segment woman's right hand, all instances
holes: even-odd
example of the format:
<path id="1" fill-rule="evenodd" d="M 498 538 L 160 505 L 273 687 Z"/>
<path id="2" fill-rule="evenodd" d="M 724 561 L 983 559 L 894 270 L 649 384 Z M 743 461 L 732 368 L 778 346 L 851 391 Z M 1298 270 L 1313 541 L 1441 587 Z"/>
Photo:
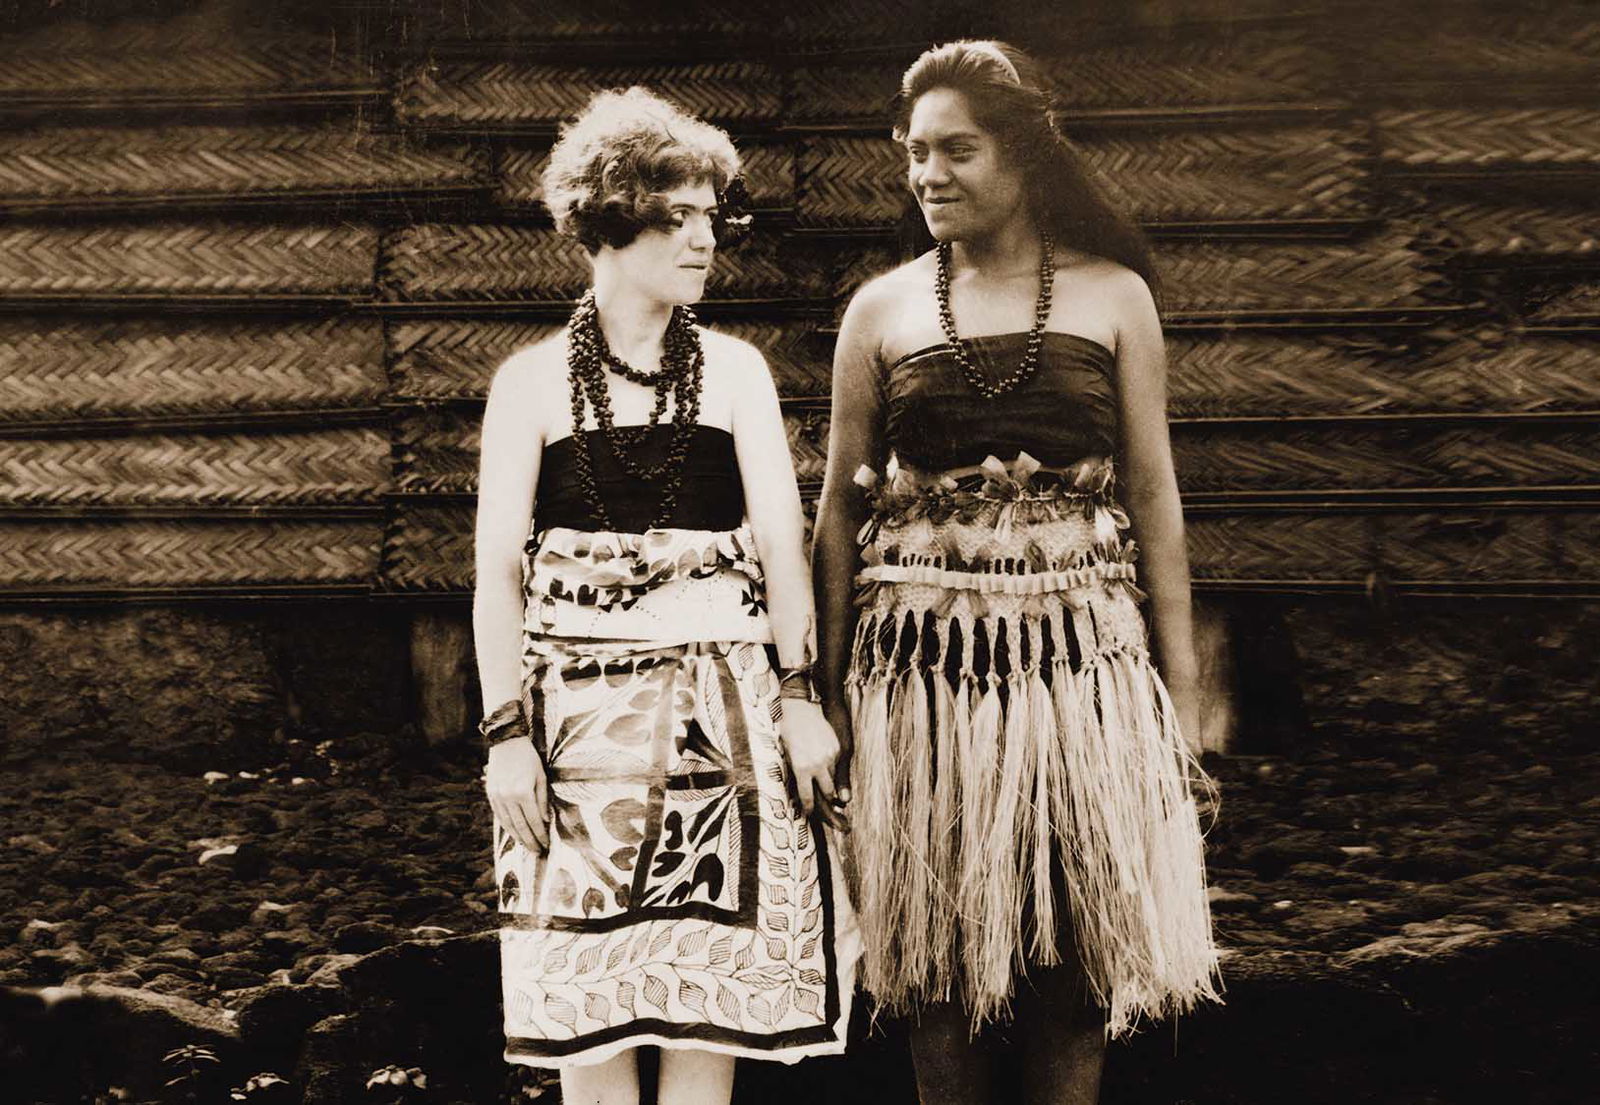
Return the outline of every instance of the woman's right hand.
<path id="1" fill-rule="evenodd" d="M 547 780 L 544 766 L 530 737 L 523 736 L 501 741 L 490 748 L 485 776 L 486 793 L 495 817 L 523 847 L 532 851 L 545 852 L 549 845 Z"/>
<path id="2" fill-rule="evenodd" d="M 834 786 L 835 792 L 842 802 L 849 803 L 851 795 L 851 766 L 853 750 L 853 735 L 849 708 L 841 704 L 824 703 L 823 711 L 839 742 L 839 750 L 833 769 Z"/>

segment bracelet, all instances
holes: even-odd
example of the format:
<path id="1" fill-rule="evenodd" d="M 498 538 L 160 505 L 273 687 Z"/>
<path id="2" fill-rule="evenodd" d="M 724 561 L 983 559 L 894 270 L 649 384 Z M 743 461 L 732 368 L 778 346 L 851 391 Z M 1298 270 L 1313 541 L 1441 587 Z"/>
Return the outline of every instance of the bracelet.
<path id="1" fill-rule="evenodd" d="M 809 702 L 820 704 L 821 698 L 817 690 L 809 667 L 781 670 L 779 678 L 780 684 L 779 698 L 788 699 L 802 699 Z"/>
<path id="2" fill-rule="evenodd" d="M 520 700 L 512 699 L 503 703 L 483 718 L 478 727 L 485 755 L 496 745 L 517 737 L 528 735 L 528 728 Z"/>

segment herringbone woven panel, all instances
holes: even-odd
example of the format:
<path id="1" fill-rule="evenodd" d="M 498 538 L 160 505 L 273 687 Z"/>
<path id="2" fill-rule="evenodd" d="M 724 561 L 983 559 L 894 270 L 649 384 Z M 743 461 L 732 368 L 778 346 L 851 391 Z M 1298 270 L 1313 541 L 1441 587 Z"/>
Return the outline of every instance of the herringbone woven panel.
<path id="1" fill-rule="evenodd" d="M 1404 232 L 1391 230 L 1378 237 L 1355 243 L 1283 242 L 1166 242 L 1158 244 L 1157 261 L 1163 284 L 1165 310 L 1172 312 L 1226 313 L 1231 311 L 1312 312 L 1331 310 L 1385 310 L 1436 304 L 1445 292 L 1442 279 L 1426 268 Z"/>
<path id="2" fill-rule="evenodd" d="M 386 243 L 384 287 L 389 299 L 414 301 L 468 299 L 550 300 L 576 298 L 587 284 L 589 269 L 582 246 L 548 228 L 477 224 L 421 224 L 404 228 Z M 767 298 L 795 294 L 794 277 L 779 255 L 779 238 L 758 234 L 734 248 L 718 253 L 707 284 L 708 298 Z"/>
<path id="3" fill-rule="evenodd" d="M 1554 521 L 1558 536 L 1556 553 L 1559 558 L 1558 572 L 1585 581 L 1600 582 L 1600 513 L 1573 512 Z"/>
<path id="4" fill-rule="evenodd" d="M 349 52 L 331 48 L 328 40 L 272 34 L 253 44 L 241 39 L 186 44 L 181 34 L 165 40 L 158 26 L 141 40 L 141 21 L 120 20 L 75 35 L 52 28 L 0 41 L 0 103 L 37 98 L 63 99 L 92 96 L 107 104 L 153 94 L 208 96 L 229 94 L 269 97 L 277 93 L 309 91 L 365 91 L 378 85 L 373 75 Z"/>
<path id="5" fill-rule="evenodd" d="M 903 66 L 898 64 L 868 63 L 853 65 L 826 64 L 804 59 L 789 71 L 784 106 L 785 121 L 798 124 L 855 120 L 870 124 L 887 133 L 891 123 L 891 112 Z"/>
<path id="6" fill-rule="evenodd" d="M 276 194 L 386 195 L 471 186 L 479 178 L 465 151 L 422 147 L 394 136 L 327 128 L 287 128 L 176 127 L 160 129 L 64 129 L 0 136 L 0 206 L 94 201 L 161 200 L 174 206 L 205 198 L 269 198 Z"/>
<path id="7" fill-rule="evenodd" d="M 1226 515 L 1196 514 L 1186 519 L 1185 528 L 1191 571 L 1196 580 L 1330 581 L 1361 580 L 1376 566 L 1371 519 L 1363 515 L 1306 513 Z"/>
<path id="8" fill-rule="evenodd" d="M 360 294 L 371 290 L 378 237 L 373 228 L 355 224 L 312 226 L 268 226 L 209 222 L 124 225 L 13 225 L 0 227 L 0 295 L 227 294 Z"/>
<path id="9" fill-rule="evenodd" d="M 785 426 L 797 480 L 803 483 L 822 480 L 825 471 L 828 436 L 828 414 L 821 412 L 792 412 L 785 415 Z"/>
<path id="10" fill-rule="evenodd" d="M 1245 104 L 1285 104 L 1320 99 L 1328 94 L 1327 59 L 1296 32 L 1248 31 L 1223 37 L 1192 34 L 1086 50 L 1068 50 L 1047 59 L 1062 102 L 1071 109 L 1166 108 Z"/>
<path id="11" fill-rule="evenodd" d="M 758 208 L 787 208 L 795 203 L 795 161 L 793 149 L 788 143 L 741 143 L 742 172 L 751 197 L 751 206 Z M 543 203 L 541 176 L 548 164 L 548 147 L 510 147 L 502 151 L 499 166 L 500 185 L 496 194 L 501 202 L 514 206 L 535 206 Z"/>
<path id="12" fill-rule="evenodd" d="M 1439 221 L 1456 249 L 1466 256 L 1546 257 L 1568 255 L 1593 255 L 1600 247 L 1600 211 L 1591 206 L 1560 206 L 1508 205 L 1466 202 L 1445 202 L 1436 209 Z"/>
<path id="13" fill-rule="evenodd" d="M 1600 17 L 1587 5 L 1510 5 L 1494 9 L 1464 5 L 1445 19 L 1426 6 L 1411 12 L 1399 7 L 1388 16 L 1382 33 L 1372 33 L 1372 27 L 1361 20 L 1345 27 L 1349 42 L 1335 46 L 1355 72 L 1365 79 L 1404 85 L 1430 83 L 1453 89 L 1457 98 L 1487 95 L 1502 97 L 1516 94 L 1519 88 L 1559 85 L 1592 89 L 1600 78 Z"/>
<path id="14" fill-rule="evenodd" d="M 0 588 L 23 590 L 36 587 L 125 588 L 283 584 L 364 584 L 375 578 L 383 524 L 365 520 L 144 520 L 0 522 Z"/>
<path id="15" fill-rule="evenodd" d="M 1600 431 L 1569 427 L 1504 423 L 1466 426 L 1365 426 L 1339 425 L 1235 429 L 1193 426 L 1180 427 L 1174 437 L 1174 462 L 1185 490 L 1203 492 L 1336 489 L 1377 491 L 1402 488 L 1447 488 L 1600 485 Z"/>
<path id="16" fill-rule="evenodd" d="M 867 245 L 852 243 L 838 254 L 830 289 L 840 312 L 859 288 L 869 280 L 896 267 L 900 262 L 899 252 L 893 247 L 886 245 Z"/>
<path id="17" fill-rule="evenodd" d="M 1446 109 L 1384 109 L 1373 115 L 1379 155 L 1388 164 L 1416 169 L 1468 168 L 1494 171 L 1577 167 L 1600 168 L 1600 111 L 1578 107 L 1550 107 L 1470 110 Z"/>
<path id="18" fill-rule="evenodd" d="M 495 320 L 453 319 L 392 323 L 389 330 L 391 365 L 397 397 L 407 399 L 483 398 L 486 394 L 495 369 L 512 353 L 545 339 L 561 329 L 561 324 Z"/>
<path id="19" fill-rule="evenodd" d="M 1484 343 L 1469 338 L 1444 347 L 1415 366 L 1411 380 L 1417 393 L 1432 409 L 1472 411 L 1600 410 L 1600 342 L 1581 338 L 1571 339 L 1530 335 L 1502 343 Z"/>
<path id="20" fill-rule="evenodd" d="M 1565 573 L 1556 571 L 1551 514 L 1507 512 L 1489 515 L 1467 512 L 1384 516 L 1383 564 L 1395 577 L 1403 579 L 1462 581 L 1543 580 L 1560 579 Z"/>
<path id="21" fill-rule="evenodd" d="M 1245 129 L 1097 135 L 1079 144 L 1117 201 L 1144 222 L 1227 222 L 1360 217 L 1367 214 L 1367 180 L 1354 134 L 1325 127 L 1261 127 Z M 904 150 L 889 138 L 817 136 L 804 142 L 799 159 L 798 216 L 803 223 L 825 227 L 894 223 L 909 203 Z"/>
<path id="22" fill-rule="evenodd" d="M 386 589 L 397 591 L 468 591 L 473 587 L 474 565 L 473 558 L 474 506 L 470 503 L 440 503 L 407 501 L 400 504 L 385 543 L 381 580 Z"/>
<path id="23" fill-rule="evenodd" d="M 1143 222 L 1236 222 L 1363 217 L 1369 213 L 1367 172 L 1358 136 L 1351 131 L 1319 126 L 1261 127 L 1162 133 L 1138 132 L 1096 135 L 1080 142 L 1085 158 L 1099 170 L 1111 195 Z"/>
<path id="24" fill-rule="evenodd" d="M 1408 364 L 1392 352 L 1370 343 L 1326 337 L 1239 332 L 1220 337 L 1198 337 L 1177 332 L 1167 335 L 1169 412 L 1174 417 L 1347 414 L 1416 408 L 1419 403 Z"/>
<path id="25" fill-rule="evenodd" d="M 1559 322 L 1587 322 L 1600 321 L 1600 280 L 1574 282 L 1570 287 L 1551 297 L 1538 307 L 1531 317 L 1533 321 L 1542 323 Z"/>
<path id="26" fill-rule="evenodd" d="M 452 17 L 442 5 L 436 15 L 437 24 L 421 28 L 431 37 L 448 40 L 601 39 L 649 40 L 664 35 L 698 35 L 736 34 L 762 30 L 770 19 L 762 7 L 739 0 L 697 0 L 693 5 L 664 5 L 654 0 L 541 0 L 533 4 L 512 0 L 477 0 L 470 7 L 470 18 Z"/>
<path id="27" fill-rule="evenodd" d="M 770 29 L 780 50 L 797 41 L 828 42 L 847 47 L 866 42 L 899 43 L 914 42 L 932 37 L 936 6 L 923 0 L 861 0 L 848 4 L 838 4 L 828 0 L 790 0 L 777 7 L 777 18 Z"/>
<path id="28" fill-rule="evenodd" d="M 337 427 L 317 431 L 237 434 L 174 434 L 34 440 L 0 440 L 0 502 L 8 505 L 45 504 L 177 505 L 354 503 L 375 501 L 390 483 L 390 447 L 387 433 L 374 428 Z"/>
<path id="29" fill-rule="evenodd" d="M 641 83 L 702 117 L 731 125 L 759 123 L 775 119 L 781 110 L 779 73 L 765 65 L 753 62 L 721 62 L 690 65 L 661 65 L 618 68 L 550 65 L 541 63 L 450 61 L 427 65 L 408 74 L 399 93 L 397 110 L 403 120 L 417 126 L 481 128 L 485 126 L 550 127 L 578 111 L 595 91 Z"/>
<path id="30" fill-rule="evenodd" d="M 400 421 L 396 435 L 397 482 L 401 491 L 439 493 L 476 492 L 481 414 L 478 410 L 434 409 L 410 412 Z"/>
<path id="31" fill-rule="evenodd" d="M 0 319 L 0 421 L 178 415 L 358 406 L 380 403 L 386 390 L 381 325 L 375 320 L 350 319 L 316 322 L 203 323 L 192 320 L 78 320 L 64 322 L 17 317 Z"/>

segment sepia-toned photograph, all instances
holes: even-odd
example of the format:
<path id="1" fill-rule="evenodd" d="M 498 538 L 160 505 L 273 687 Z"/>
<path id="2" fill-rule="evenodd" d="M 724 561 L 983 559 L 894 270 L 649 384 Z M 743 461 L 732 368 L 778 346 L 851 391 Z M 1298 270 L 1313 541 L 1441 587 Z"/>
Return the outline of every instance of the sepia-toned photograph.
<path id="1" fill-rule="evenodd" d="M 0 0 L 0 1105 L 1589 1105 L 1600 1069 L 1600 22 L 1600 5 L 1565 0 Z"/>

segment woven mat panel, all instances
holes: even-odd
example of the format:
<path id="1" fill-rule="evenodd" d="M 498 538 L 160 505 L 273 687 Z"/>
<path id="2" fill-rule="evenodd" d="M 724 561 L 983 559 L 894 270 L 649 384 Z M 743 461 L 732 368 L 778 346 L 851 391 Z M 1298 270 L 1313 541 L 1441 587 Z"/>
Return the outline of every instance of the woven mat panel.
<path id="1" fill-rule="evenodd" d="M 1436 304 L 1443 296 L 1447 285 L 1427 265 L 1403 229 L 1391 228 L 1379 236 L 1359 242 L 1250 242 L 1172 241 L 1157 243 L 1157 265 L 1162 279 L 1164 311 L 1222 313 L 1241 310 L 1291 313 L 1334 309 L 1355 310 L 1387 310 Z"/>
<path id="2" fill-rule="evenodd" d="M 1560 515 L 1554 520 L 1557 542 L 1558 570 L 1565 576 L 1586 581 L 1600 581 L 1600 513 L 1574 513 Z"/>
<path id="3" fill-rule="evenodd" d="M 1550 580 L 1567 578 L 1567 573 L 1556 570 L 1557 515 L 1545 513 L 1501 513 L 1489 514 L 1461 511 L 1383 517 L 1382 558 L 1387 573 L 1399 579 L 1466 581 Z"/>
<path id="4" fill-rule="evenodd" d="M 825 473 L 828 438 L 828 414 L 817 411 L 786 412 L 784 421 L 797 481 L 803 483 L 820 481 Z"/>
<path id="5" fill-rule="evenodd" d="M 227 294 L 360 294 L 371 290 L 378 242 L 376 229 L 361 225 L 284 226 L 208 222 L 204 223 L 30 225 L 0 226 L 0 295 Z"/>
<path id="6" fill-rule="evenodd" d="M 581 246 L 548 228 L 489 224 L 421 224 L 405 227 L 386 242 L 382 283 L 387 299 L 407 301 L 448 300 L 536 300 L 571 299 L 581 294 L 589 278 L 588 260 Z M 707 285 L 707 298 L 770 298 L 807 294 L 804 274 L 797 274 L 784 258 L 778 236 L 760 233 L 717 255 Z"/>
<path id="7" fill-rule="evenodd" d="M 473 585 L 475 506 L 468 502 L 430 502 L 402 501 L 397 507 L 394 520 L 386 536 L 380 584 L 388 590 L 421 592 L 470 591 Z"/>
<path id="8" fill-rule="evenodd" d="M 765 358 L 781 396 L 788 398 L 821 397 L 831 393 L 831 348 L 814 335 L 812 324 L 801 320 L 782 321 L 719 319 L 713 324 L 715 330 L 741 339 L 756 347 Z"/>
<path id="9" fill-rule="evenodd" d="M 742 61 L 624 67 L 569 66 L 515 61 L 486 62 L 436 61 L 412 70 L 404 77 L 395 107 L 403 122 L 428 128 L 551 127 L 578 111 L 597 90 L 642 84 L 704 118 L 734 127 L 774 121 L 781 112 L 781 74 L 766 64 Z"/>
<path id="10" fill-rule="evenodd" d="M 1385 109 L 1374 112 L 1373 121 L 1378 154 L 1385 164 L 1413 169 L 1444 169 L 1465 168 L 1498 171 L 1561 168 L 1600 169 L 1600 111 L 1585 106 L 1465 110 L 1455 109 Z"/>
<path id="11" fill-rule="evenodd" d="M 1567 338 L 1539 335 L 1525 335 L 1490 344 L 1469 338 L 1445 346 L 1416 365 L 1410 379 L 1416 391 L 1432 409 L 1474 411 L 1600 410 L 1600 342 L 1592 338 Z"/>
<path id="12" fill-rule="evenodd" d="M 1458 97 L 1509 97 L 1522 88 L 1556 85 L 1593 89 L 1600 81 L 1600 14 L 1587 4 L 1543 5 L 1497 6 L 1450 5 L 1446 14 L 1428 5 L 1411 11 L 1399 6 L 1385 12 L 1379 28 L 1364 19 L 1343 24 L 1344 40 L 1333 46 L 1359 80 L 1408 86 L 1427 84 L 1449 88 Z"/>
<path id="13" fill-rule="evenodd" d="M 745 184 L 751 195 L 751 206 L 758 208 L 786 208 L 795 204 L 795 154 L 790 143 L 758 143 L 740 142 L 739 147 Z M 508 206 L 538 206 L 544 203 L 541 176 L 548 164 L 549 147 L 516 146 L 502 149 L 499 157 L 497 199 Z"/>
<path id="14" fill-rule="evenodd" d="M 1079 143 L 1087 160 L 1100 171 L 1109 193 L 1144 222 L 1242 222 L 1305 219 L 1363 218 L 1370 214 L 1369 187 L 1362 136 L 1352 130 L 1318 126 L 1284 126 L 1092 135 Z"/>
<path id="15" fill-rule="evenodd" d="M 0 588 L 66 587 L 73 588 L 220 586 L 262 584 L 364 584 L 375 578 L 382 535 L 382 522 L 363 520 L 242 520 L 222 519 L 148 520 L 53 520 L 41 522 L 0 521 Z"/>
<path id="16" fill-rule="evenodd" d="M 901 63 L 866 63 L 851 65 L 827 64 L 804 59 L 789 71 L 784 104 L 784 120 L 792 124 L 821 123 L 850 120 L 869 123 L 887 133 L 892 121 L 892 108 L 904 67 Z"/>
<path id="17" fill-rule="evenodd" d="M 1435 208 L 1436 215 L 1453 248 L 1461 255 L 1475 257 L 1540 258 L 1567 256 L 1589 258 L 1600 252 L 1600 210 L 1593 206 L 1482 203 L 1445 201 Z"/>
<path id="18" fill-rule="evenodd" d="M 893 224 L 912 201 L 907 184 L 907 155 L 902 147 L 889 138 L 846 136 L 813 136 L 802 142 L 797 159 L 796 217 L 802 225 L 832 227 Z"/>
<path id="19" fill-rule="evenodd" d="M 482 416 L 479 410 L 445 409 L 409 411 L 399 422 L 395 434 L 396 479 L 400 491 L 423 493 L 476 492 Z"/>
<path id="20" fill-rule="evenodd" d="M 1530 321 L 1538 323 L 1589 323 L 1600 322 L 1600 279 L 1576 282 L 1545 299 L 1530 316 Z"/>
<path id="21" fill-rule="evenodd" d="M 346 319 L 317 322 L 214 323 L 183 319 L 87 319 L 65 322 L 24 317 L 0 318 L 0 420 L 17 421 L 202 414 L 375 405 L 387 392 L 381 325 L 376 320 Z"/>
<path id="22" fill-rule="evenodd" d="M 1510 487 L 1600 484 L 1600 430 L 1535 424 L 1501 423 L 1469 426 L 1429 425 L 1397 426 L 1329 425 L 1306 427 L 1284 424 L 1268 427 L 1233 428 L 1189 425 L 1176 428 L 1173 444 L 1175 466 L 1185 491 L 1210 492 L 1283 490 Z"/>
<path id="23" fill-rule="evenodd" d="M 1308 43 L 1303 33 L 1269 30 L 1248 30 L 1224 36 L 1188 34 L 1080 50 L 1065 49 L 1045 57 L 1061 100 L 1068 109 L 1109 109 L 1170 108 L 1252 104 L 1288 104 L 1320 99 L 1329 95 L 1328 57 Z"/>
<path id="24" fill-rule="evenodd" d="M 1411 379 L 1411 367 L 1398 352 L 1370 339 L 1235 332 L 1220 337 L 1173 333 L 1167 335 L 1169 414 L 1176 417 L 1349 414 L 1416 408 L 1422 402 Z"/>
<path id="25" fill-rule="evenodd" d="M 395 381 L 395 397 L 403 399 L 430 400 L 485 397 L 496 368 L 517 350 L 536 344 L 563 329 L 560 323 L 467 319 L 428 320 L 392 322 L 388 329 L 390 369 Z"/>
<path id="26" fill-rule="evenodd" d="M 330 504 L 375 502 L 390 484 L 390 444 L 387 432 L 374 428 L 338 427 L 314 431 L 222 434 L 161 434 L 68 439 L 0 440 L 0 505 L 69 505 L 88 504 L 186 506 L 244 504 Z"/>
<path id="27" fill-rule="evenodd" d="M 1184 520 L 1191 572 L 1195 580 L 1310 580 L 1329 581 L 1362 579 L 1376 566 L 1371 518 L 1362 515 L 1305 513 L 1232 515 L 1194 514 Z"/>
<path id="28" fill-rule="evenodd" d="M 902 262 L 897 248 L 891 245 L 851 243 L 833 251 L 830 258 L 819 248 L 819 265 L 831 273 L 829 291 L 836 301 L 836 314 L 841 314 L 850 299 L 861 286 L 874 277 L 889 271 Z"/>
<path id="29" fill-rule="evenodd" d="M 422 147 L 400 137 L 323 127 L 206 127 L 149 129 L 62 129 L 0 136 L 0 205 L 163 199 L 174 207 L 205 198 L 256 198 L 284 194 L 395 194 L 474 185 L 481 177 L 464 148 Z"/>
<path id="30" fill-rule="evenodd" d="M 537 4 L 518 0 L 474 0 L 469 4 L 418 5 L 419 34 L 427 38 L 451 42 L 527 39 L 646 39 L 669 34 L 730 35 L 764 30 L 771 24 L 766 5 L 743 0 L 698 0 L 692 5 L 665 5 L 656 0 L 538 0 Z"/>

